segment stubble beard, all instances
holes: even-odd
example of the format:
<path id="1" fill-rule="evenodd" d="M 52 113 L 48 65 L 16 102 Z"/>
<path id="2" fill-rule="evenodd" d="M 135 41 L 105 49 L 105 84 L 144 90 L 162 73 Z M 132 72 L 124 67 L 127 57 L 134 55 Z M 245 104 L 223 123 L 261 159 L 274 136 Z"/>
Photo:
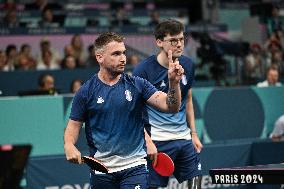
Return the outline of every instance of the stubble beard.
<path id="1" fill-rule="evenodd" d="M 114 77 L 115 77 L 123 73 L 124 72 L 124 68 L 123 70 L 119 70 L 112 68 L 107 68 L 107 71 Z"/>

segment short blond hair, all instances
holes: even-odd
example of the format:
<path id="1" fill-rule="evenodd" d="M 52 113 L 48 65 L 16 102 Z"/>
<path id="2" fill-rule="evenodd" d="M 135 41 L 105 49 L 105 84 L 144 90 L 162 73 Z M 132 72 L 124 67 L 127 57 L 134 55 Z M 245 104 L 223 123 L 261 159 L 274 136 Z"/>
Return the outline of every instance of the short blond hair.
<path id="1" fill-rule="evenodd" d="M 99 36 L 95 41 L 94 45 L 94 49 L 96 53 L 97 51 L 102 49 L 108 44 L 113 41 L 118 42 L 119 42 L 119 43 L 124 41 L 124 37 L 121 35 L 117 33 L 113 32 L 108 32 L 104 33 L 100 35 Z"/>

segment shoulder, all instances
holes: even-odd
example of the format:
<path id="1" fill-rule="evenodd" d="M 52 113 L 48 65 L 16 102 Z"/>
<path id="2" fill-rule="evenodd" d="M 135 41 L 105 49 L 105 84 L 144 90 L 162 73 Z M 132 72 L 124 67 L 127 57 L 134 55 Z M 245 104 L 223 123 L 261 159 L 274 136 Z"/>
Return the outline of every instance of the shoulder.
<path id="1" fill-rule="evenodd" d="M 152 63 L 156 61 L 156 55 L 151 55 L 153 56 L 150 56 L 147 58 L 139 62 L 139 63 L 135 68 L 135 70 L 139 70 L 144 69 Z"/>
<path id="2" fill-rule="evenodd" d="M 179 61 L 185 71 L 186 75 L 194 75 L 195 69 L 193 60 L 190 58 L 182 55 L 179 59 Z"/>
<path id="3" fill-rule="evenodd" d="M 96 73 L 95 75 L 94 75 L 86 81 L 83 85 L 83 86 L 88 87 L 94 85 L 96 82 L 97 84 L 98 78 Z"/>
<path id="4" fill-rule="evenodd" d="M 154 86 L 148 81 L 145 79 L 138 76 L 131 76 L 127 74 L 123 74 L 124 84 L 126 88 L 130 88 L 129 87 L 133 89 L 139 93 L 142 93 L 149 90 L 154 90 Z"/>
<path id="5" fill-rule="evenodd" d="M 187 67 L 193 67 L 194 65 L 194 61 L 189 57 L 182 55 L 179 59 L 181 65 Z"/>
<path id="6" fill-rule="evenodd" d="M 133 75 L 129 75 L 124 73 L 122 76 L 125 81 L 126 82 L 134 84 L 134 85 L 140 83 L 142 83 L 146 80 L 138 76 Z"/>
<path id="7" fill-rule="evenodd" d="M 90 90 L 91 92 L 93 88 L 97 85 L 98 85 L 97 78 L 97 77 L 98 76 L 94 75 L 84 83 L 80 88 L 76 94 L 76 95 L 80 95 L 85 97 L 89 96 Z"/>
<path id="8" fill-rule="evenodd" d="M 143 78 L 139 76 L 132 76 L 127 74 L 123 74 L 124 79 L 125 83 L 125 84 L 130 85 L 131 85 L 135 88 L 140 90 L 141 89 L 149 87 L 152 85 L 150 82 Z"/>
<path id="9" fill-rule="evenodd" d="M 146 73 L 149 69 L 149 67 L 153 67 L 154 66 L 156 61 L 157 61 L 156 59 L 156 55 L 153 55 L 141 61 L 140 62 L 135 68 L 133 71 L 133 75 L 144 76 L 145 76 L 145 71 Z"/>
<path id="10" fill-rule="evenodd" d="M 143 64 L 151 63 L 156 61 L 156 55 L 152 55 L 147 58 L 141 61 L 140 64 L 145 65 Z"/>

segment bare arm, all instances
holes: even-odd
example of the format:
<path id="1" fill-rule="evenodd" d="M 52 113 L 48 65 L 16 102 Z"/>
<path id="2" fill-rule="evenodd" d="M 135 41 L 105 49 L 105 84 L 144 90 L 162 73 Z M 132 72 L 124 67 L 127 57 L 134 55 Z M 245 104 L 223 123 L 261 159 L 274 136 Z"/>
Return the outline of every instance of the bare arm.
<path id="1" fill-rule="evenodd" d="M 181 102 L 181 98 L 180 81 L 184 71 L 182 67 L 179 63 L 177 59 L 173 62 L 172 57 L 172 52 L 170 51 L 168 52 L 169 66 L 168 75 L 169 83 L 169 87 L 168 94 L 167 94 L 163 92 L 159 91 L 153 94 L 147 101 L 147 103 L 156 108 L 162 111 L 167 112 L 178 112 L 180 108 Z"/>
<path id="2" fill-rule="evenodd" d="M 69 120 L 66 128 L 64 134 L 64 148 L 67 160 L 73 163 L 82 163 L 81 158 L 81 154 L 75 145 L 77 141 L 80 131 L 82 123 L 77 121 Z"/>
<path id="3" fill-rule="evenodd" d="M 186 116 L 188 125 L 190 126 L 192 139 L 193 144 L 197 152 L 201 152 L 201 151 L 203 147 L 202 143 L 200 141 L 196 131 L 195 122 L 195 118 L 193 105 L 192 100 L 192 91 L 193 90 L 189 89 L 187 97 L 186 110 Z"/>
<path id="4" fill-rule="evenodd" d="M 153 161 L 154 165 L 155 166 L 157 162 L 156 163 L 157 157 L 157 149 L 151 138 L 148 134 L 146 130 L 144 129 L 145 138 L 147 150 L 147 154 L 149 158 L 149 159 Z"/>

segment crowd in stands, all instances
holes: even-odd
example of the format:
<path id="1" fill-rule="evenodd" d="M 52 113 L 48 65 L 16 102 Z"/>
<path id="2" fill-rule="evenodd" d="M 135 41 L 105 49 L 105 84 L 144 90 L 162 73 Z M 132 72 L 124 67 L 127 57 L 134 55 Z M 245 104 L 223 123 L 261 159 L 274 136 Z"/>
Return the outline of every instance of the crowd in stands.
<path id="1" fill-rule="evenodd" d="M 18 49 L 15 44 L 11 44 L 7 46 L 5 50 L 0 50 L 0 71 L 27 70 L 48 70 L 67 69 L 71 69 L 89 67 L 99 67 L 94 56 L 93 49 L 92 45 L 88 46 L 89 52 L 87 52 L 84 46 L 80 35 L 74 35 L 71 40 L 70 44 L 66 44 L 63 52 L 63 57 L 61 57 L 58 49 L 53 48 L 50 42 L 47 38 L 43 38 L 40 42 L 40 49 L 37 55 L 33 56 L 31 52 L 32 50 L 30 44 L 24 44 Z"/>
<path id="2" fill-rule="evenodd" d="M 94 52 L 94 48 L 92 44 L 86 48 L 83 43 L 81 35 L 75 34 L 71 39 L 70 43 L 65 45 L 64 49 L 57 49 L 53 48 L 51 43 L 48 38 L 43 37 L 39 43 L 40 48 L 37 55 L 33 56 L 32 53 L 32 47 L 28 44 L 23 44 L 18 48 L 15 44 L 11 44 L 7 45 L 6 49 L 0 51 L 0 71 L 28 70 L 52 70 L 65 69 L 88 68 L 99 68 Z M 140 60 L 139 56 L 135 54 L 131 54 L 128 58 L 128 66 L 131 70 Z M 61 50 L 63 52 L 63 56 L 59 55 Z"/>
<path id="3" fill-rule="evenodd" d="M 283 17 L 281 17 L 279 12 L 280 8 L 277 6 L 273 6 L 272 9 L 271 17 L 268 17 L 265 21 L 266 26 L 267 30 L 267 39 L 261 44 L 254 43 L 250 45 L 250 50 L 249 54 L 245 57 L 243 73 L 244 75 L 244 84 L 254 84 L 266 77 L 270 77 L 273 72 L 278 81 L 279 76 L 284 77 L 284 35 L 283 31 L 284 27 Z M 258 84 L 258 86 L 263 86 L 263 84 Z M 277 82 L 277 86 L 281 85 Z"/>
<path id="4" fill-rule="evenodd" d="M 58 89 L 56 87 L 55 79 L 53 75 L 51 74 L 43 74 L 39 76 L 38 81 L 38 89 L 36 89 L 34 94 L 44 94 L 55 95 L 59 93 Z M 75 79 L 71 82 L 70 86 L 70 90 L 69 93 L 74 94 L 79 90 L 83 83 L 84 82 L 80 79 Z"/>
<path id="5" fill-rule="evenodd" d="M 38 0 L 34 0 L 32 3 L 20 4 L 13 1 L 6 0 L 5 3 L 0 4 L 0 10 L 2 10 L 5 15 L 1 18 L 0 16 L 0 26 L 9 28 L 22 27 L 34 28 L 39 27 L 49 28 L 68 27 L 83 27 L 87 26 L 91 27 L 104 26 L 112 27 L 131 26 L 137 26 L 142 25 L 153 26 L 158 23 L 161 17 L 160 12 L 156 10 L 154 4 L 149 3 L 145 3 L 145 8 L 139 8 L 139 12 L 131 2 L 117 4 L 105 3 L 100 6 L 96 5 L 97 7 L 93 8 L 91 3 L 83 4 L 85 3 L 77 4 L 70 4 L 58 1 Z M 187 21 L 187 19 L 182 18 L 187 16 L 184 10 L 180 11 L 172 11 L 170 15 Z M 167 17 L 165 12 L 162 17 Z"/>
<path id="6" fill-rule="evenodd" d="M 27 70 L 52 70 L 65 69 L 88 68 L 98 67 L 92 45 L 84 46 L 81 36 L 77 34 L 72 37 L 69 44 L 65 45 L 64 49 L 54 49 L 48 39 L 44 38 L 39 42 L 40 49 L 37 55 L 32 55 L 34 50 L 28 43 L 24 44 L 19 47 L 14 44 L 7 45 L 5 49 L 0 49 L 0 71 Z M 283 19 L 279 14 L 279 7 L 273 7 L 271 17 L 266 19 L 266 24 L 268 37 L 263 44 L 253 43 L 249 45 L 249 51 L 245 54 L 243 54 L 241 72 L 237 73 L 241 75 L 241 82 L 238 84 L 247 85 L 257 85 L 257 83 L 266 79 L 267 72 L 272 67 L 278 71 L 278 78 L 284 77 L 284 32 L 283 34 L 284 24 Z M 66 6 L 55 1 L 50 2 L 47 0 L 35 0 L 29 3 L 24 4 L 20 6 L 13 1 L 7 1 L 1 5 L 0 9 L 5 10 L 5 15 L 0 22 L 0 26 L 10 28 L 23 26 L 27 27 L 31 23 L 21 21 L 18 16 L 19 9 L 22 11 L 36 11 L 40 12 L 41 18 L 35 27 L 46 27 L 50 28 L 62 26 L 62 21 L 60 16 L 53 13 L 59 10 L 66 10 Z M 210 64 L 210 78 L 218 81 L 225 79 L 226 69 L 227 63 L 218 52 L 218 48 L 216 48 L 216 52 L 212 51 L 208 51 L 209 55 L 205 53 L 208 43 L 203 43 L 202 39 L 195 39 L 192 35 L 192 40 L 186 45 L 191 47 L 184 52 L 188 54 L 195 48 L 194 60 L 202 62 L 200 68 L 205 64 Z M 138 24 L 133 22 L 129 16 L 129 10 L 133 9 L 129 3 L 115 8 L 111 15 L 106 15 L 109 25 L 115 27 L 120 27 L 125 25 Z M 160 12 L 152 7 L 149 16 L 149 20 L 147 25 L 153 27 L 162 20 Z M 187 13 L 183 11 L 179 11 L 176 18 L 177 19 L 187 25 L 189 21 Z M 139 56 L 135 55 L 129 55 L 128 59 L 130 69 L 139 62 Z M 88 23 L 99 28 L 100 24 L 94 16 Z"/>

